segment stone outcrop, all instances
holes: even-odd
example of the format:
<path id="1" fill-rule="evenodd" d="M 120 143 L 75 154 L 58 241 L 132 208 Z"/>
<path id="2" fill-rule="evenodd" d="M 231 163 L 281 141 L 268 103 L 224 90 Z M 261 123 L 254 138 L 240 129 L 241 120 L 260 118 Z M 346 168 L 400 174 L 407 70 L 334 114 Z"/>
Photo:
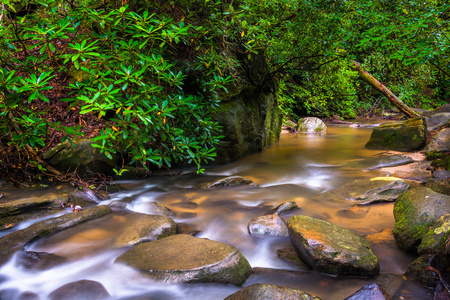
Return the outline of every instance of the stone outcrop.
<path id="1" fill-rule="evenodd" d="M 175 234 L 177 229 L 177 225 L 171 218 L 158 215 L 151 215 L 136 213 L 132 213 L 131 218 L 133 220 L 131 224 L 121 230 L 116 239 L 114 246 L 119 247 L 135 245 L 139 243 L 152 241 L 166 237 Z"/>
<path id="2" fill-rule="evenodd" d="M 367 241 L 360 235 L 349 230 L 325 221 L 305 216 L 294 216 L 288 222 L 289 233 L 292 243 L 300 258 L 310 266 L 320 272 L 336 276 L 362 276 L 369 277 L 378 275 L 379 271 L 379 263 L 377 258 L 373 253 Z"/>
<path id="3" fill-rule="evenodd" d="M 398 247 L 404 251 L 411 252 L 415 252 L 423 239 L 430 229 L 441 216 L 450 213 L 450 196 L 437 193 L 426 187 L 416 187 L 402 194 L 396 201 L 394 207 L 395 226 L 393 231 Z"/>
<path id="4" fill-rule="evenodd" d="M 392 202 L 396 200 L 399 196 L 409 188 L 409 184 L 401 179 L 393 177 L 376 177 L 369 179 L 361 179 L 351 182 L 332 190 L 316 195 L 315 198 L 334 202 L 338 201 L 347 203 L 351 205 L 364 205 L 373 203 Z"/>
<path id="5" fill-rule="evenodd" d="M 416 151 L 421 149 L 425 146 L 427 138 L 427 128 L 425 120 L 422 118 L 412 118 L 402 122 L 385 124 L 373 129 L 371 136 L 365 147 L 369 149 L 384 150 L 392 150 L 408 152 Z"/>
<path id="6" fill-rule="evenodd" d="M 309 117 L 305 118 L 300 118 L 297 124 L 297 130 L 299 133 L 318 134 L 324 134 L 326 131 L 326 126 L 324 122 L 320 119 L 315 117 Z"/>
<path id="7" fill-rule="evenodd" d="M 203 282 L 208 283 L 226 283 L 238 285 L 242 285 L 252 272 L 251 267 L 246 259 L 235 247 L 215 241 L 193 237 L 189 235 L 182 234 L 174 235 L 158 240 L 137 245 L 117 258 L 115 262 L 125 264 L 139 271 L 152 279 L 169 283 Z"/>
<path id="8" fill-rule="evenodd" d="M 286 287 L 281 287 L 276 285 L 264 283 L 257 283 L 244 288 L 233 294 L 225 298 L 225 300 L 251 300 L 272 299 L 295 300 L 321 300 L 317 297 L 299 290 Z"/>
<path id="9" fill-rule="evenodd" d="M 254 234 L 274 236 L 288 236 L 288 230 L 286 225 L 282 218 L 277 215 L 273 214 L 271 215 L 267 215 L 258 217 L 251 219 L 248 225 L 248 230 L 250 234 Z"/>

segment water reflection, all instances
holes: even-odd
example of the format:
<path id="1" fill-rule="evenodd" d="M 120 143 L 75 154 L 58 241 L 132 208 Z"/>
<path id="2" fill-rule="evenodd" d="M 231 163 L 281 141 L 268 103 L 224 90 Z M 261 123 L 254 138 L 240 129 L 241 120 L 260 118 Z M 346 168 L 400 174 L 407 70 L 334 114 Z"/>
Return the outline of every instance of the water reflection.
<path id="1" fill-rule="evenodd" d="M 265 214 L 272 208 L 282 202 L 295 201 L 300 209 L 281 216 L 287 221 L 293 215 L 302 214 L 326 220 L 366 235 L 393 228 L 394 222 L 391 203 L 369 206 L 360 211 L 351 210 L 350 206 L 343 204 L 331 204 L 313 196 L 358 178 L 374 176 L 370 171 L 343 169 L 337 167 L 350 160 L 375 156 L 381 152 L 363 148 L 372 130 L 365 128 L 344 128 L 330 127 L 324 136 L 284 134 L 279 142 L 262 152 L 225 166 L 207 167 L 205 174 L 174 176 L 162 174 L 138 181 L 118 181 L 122 191 L 115 194 L 110 202 L 123 202 L 128 210 L 143 213 L 154 213 L 154 202 L 162 203 L 173 212 L 172 218 L 178 223 L 183 223 L 201 232 L 196 236 L 226 243 L 237 247 L 257 271 L 244 285 L 260 282 L 265 282 L 301 289 L 325 299 L 342 299 L 348 296 L 370 281 L 369 279 L 341 279 L 331 278 L 286 262 L 277 257 L 277 249 L 292 248 L 289 238 L 279 238 L 248 235 L 247 226 L 250 219 Z M 167 285 L 156 283 L 130 268 L 113 263 L 115 258 L 128 249 L 113 249 L 115 238 L 122 228 L 130 222 L 130 214 L 125 211 L 117 211 L 110 215 L 75 227 L 29 245 L 28 250 L 49 252 L 69 258 L 65 264 L 44 271 L 29 271 L 17 266 L 15 258 L 0 269 L 0 277 L 6 277 L 0 284 L 0 290 L 11 288 L 21 291 L 32 291 L 45 299 L 50 292 L 66 283 L 83 279 L 88 279 L 101 282 L 115 299 L 222 299 L 240 288 L 234 286 L 215 284 Z M 379 259 L 382 273 L 402 274 L 407 266 L 414 258 L 402 253 L 392 240 L 385 243 L 370 242 Z M 248 186 L 205 190 L 202 186 L 219 178 L 231 175 L 239 175 L 252 179 L 259 187 Z M 427 299 L 428 295 L 423 289 L 413 285 L 398 293 L 409 299 Z M 406 284 L 400 275 L 399 287 Z"/>

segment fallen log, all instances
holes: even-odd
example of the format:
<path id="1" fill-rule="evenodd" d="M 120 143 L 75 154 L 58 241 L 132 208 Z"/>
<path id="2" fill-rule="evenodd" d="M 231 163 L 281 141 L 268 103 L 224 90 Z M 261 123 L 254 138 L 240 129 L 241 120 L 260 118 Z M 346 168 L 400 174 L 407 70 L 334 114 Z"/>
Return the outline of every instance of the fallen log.
<path id="1" fill-rule="evenodd" d="M 356 61 L 352 61 L 353 66 L 358 72 L 361 78 L 367 82 L 373 87 L 380 92 L 395 106 L 405 115 L 410 118 L 417 117 L 421 116 L 418 114 L 404 103 L 404 102 L 397 98 L 388 88 L 378 81 L 358 64 Z"/>

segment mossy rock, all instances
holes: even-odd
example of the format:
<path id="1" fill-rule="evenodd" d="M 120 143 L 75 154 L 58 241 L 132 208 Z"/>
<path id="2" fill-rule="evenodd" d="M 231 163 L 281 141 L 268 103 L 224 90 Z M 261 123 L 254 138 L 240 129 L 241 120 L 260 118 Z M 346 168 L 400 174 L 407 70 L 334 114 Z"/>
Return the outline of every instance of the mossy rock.
<path id="1" fill-rule="evenodd" d="M 422 239 L 420 244 L 418 250 L 419 255 L 428 254 L 440 254 L 442 255 L 445 249 L 447 239 L 450 233 L 450 214 L 446 214 L 441 216 L 425 235 Z"/>
<path id="2" fill-rule="evenodd" d="M 318 134 L 324 134 L 326 131 L 327 126 L 325 124 L 321 119 L 313 117 L 309 117 L 305 118 L 300 118 L 297 124 L 297 131 L 301 133 Z"/>
<path id="3" fill-rule="evenodd" d="M 386 124 L 381 125 L 373 129 L 371 136 L 365 147 L 369 149 L 384 150 L 392 150 L 408 152 L 420 150 L 425 146 L 427 138 L 427 128 L 425 120 L 422 118 L 412 118 L 402 122 Z"/>
<path id="4" fill-rule="evenodd" d="M 416 252 L 421 242 L 423 237 L 427 234 L 429 230 L 442 215 L 450 213 L 450 196 L 437 193 L 426 187 L 415 187 L 402 194 L 396 201 L 394 207 L 395 226 L 393 231 L 397 244 L 402 251 L 411 252 Z"/>
<path id="5" fill-rule="evenodd" d="M 359 276 L 370 277 L 378 275 L 380 269 L 378 259 L 373 253 L 367 241 L 361 235 L 331 223 L 321 220 L 305 216 L 294 216 L 288 222 L 289 234 L 293 245 L 301 259 L 311 267 L 323 273 L 335 276 Z"/>

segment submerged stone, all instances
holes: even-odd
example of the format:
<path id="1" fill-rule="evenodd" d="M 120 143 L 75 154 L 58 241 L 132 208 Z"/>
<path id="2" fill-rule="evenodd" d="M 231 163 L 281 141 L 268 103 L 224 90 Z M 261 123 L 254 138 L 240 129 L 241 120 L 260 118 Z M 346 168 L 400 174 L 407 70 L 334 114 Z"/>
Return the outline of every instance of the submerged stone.
<path id="1" fill-rule="evenodd" d="M 388 155 L 390 156 L 385 156 L 370 158 L 359 160 L 351 161 L 343 165 L 344 168 L 360 169 L 367 170 L 371 170 L 383 168 L 387 167 L 391 167 L 403 165 L 413 163 L 414 161 L 412 158 L 398 155 Z"/>
<path id="2" fill-rule="evenodd" d="M 294 210 L 299 208 L 296 202 L 292 201 L 287 201 L 280 204 L 276 207 L 274 209 L 270 210 L 269 214 L 275 214 L 277 215 Z"/>
<path id="3" fill-rule="evenodd" d="M 132 223 L 122 229 L 115 241 L 114 246 L 117 247 L 129 246 L 144 242 L 147 242 L 159 239 L 175 234 L 177 229 L 177 225 L 171 218 L 158 215 L 151 215 L 136 213 L 131 214 Z"/>
<path id="4" fill-rule="evenodd" d="M 286 287 L 281 287 L 276 285 L 265 283 L 256 283 L 244 288 L 233 294 L 225 298 L 225 300 L 251 300 L 272 299 L 295 300 L 321 300 L 318 297 L 311 295 L 300 290 Z"/>
<path id="5" fill-rule="evenodd" d="M 288 228 L 292 243 L 300 258 L 310 266 L 320 272 L 336 276 L 363 276 L 370 277 L 378 275 L 379 271 L 379 263 L 377 258 L 373 253 L 367 241 L 360 235 L 349 230 L 325 221 L 305 216 L 293 216 L 288 223 Z"/>
<path id="6" fill-rule="evenodd" d="M 292 263 L 304 269 L 310 269 L 310 267 L 305 264 L 300 258 L 295 250 L 296 249 L 286 248 L 285 249 L 281 249 L 277 250 L 277 256 L 281 259 L 287 262 Z"/>
<path id="7" fill-rule="evenodd" d="M 138 270 L 147 276 L 156 280 L 168 283 L 202 282 L 209 283 L 226 283 L 238 285 L 242 285 L 252 272 L 251 266 L 245 258 L 235 247 L 215 241 L 193 237 L 189 235 L 181 234 L 171 236 L 158 240 L 137 245 L 117 258 L 115 262 L 125 264 Z"/>
<path id="8" fill-rule="evenodd" d="M 354 205 L 356 204 L 363 205 L 374 203 L 391 202 L 395 201 L 399 195 L 408 190 L 409 184 L 401 179 L 393 177 L 375 177 L 377 178 L 365 179 L 361 179 L 353 181 L 337 188 L 317 195 L 313 198 L 330 201 L 339 201 L 348 203 Z"/>
<path id="9" fill-rule="evenodd" d="M 369 283 L 362 287 L 362 288 L 352 295 L 344 299 L 345 300 L 390 300 L 392 299 L 386 292 L 383 287 L 379 285 L 376 283 Z"/>
<path id="10" fill-rule="evenodd" d="M 231 176 L 216 181 L 207 185 L 206 187 L 207 189 L 221 187 L 232 186 L 249 185 L 256 186 L 256 185 L 252 180 L 239 176 Z"/>
<path id="11" fill-rule="evenodd" d="M 402 122 L 385 124 L 381 125 L 376 128 L 374 128 L 371 136 L 365 147 L 369 149 L 386 150 L 392 150 L 408 152 L 419 150 L 425 146 L 427 138 L 427 128 L 425 120 L 422 118 L 412 118 Z"/>
<path id="12" fill-rule="evenodd" d="M 248 230 L 250 234 L 255 234 L 275 236 L 288 236 L 288 230 L 286 225 L 282 218 L 277 215 L 273 214 L 271 215 L 267 215 L 258 217 L 251 219 L 248 225 Z"/>
<path id="13" fill-rule="evenodd" d="M 421 242 L 422 238 L 426 235 L 430 228 L 442 215 L 450 213 L 450 196 L 437 193 L 426 187 L 417 187 L 409 190 L 401 195 L 396 201 L 394 207 L 394 212 L 395 224 L 393 232 L 398 246 L 404 251 L 411 252 L 415 252 Z"/>
<path id="14" fill-rule="evenodd" d="M 54 234 L 67 228 L 72 227 L 83 222 L 105 215 L 111 212 L 111 208 L 107 206 L 96 206 L 77 212 L 69 213 L 59 217 L 48 219 L 35 223 L 24 229 L 18 230 L 0 238 L 0 266 L 7 262 L 15 252 L 22 249 L 26 244 L 39 238 Z"/>
<path id="15" fill-rule="evenodd" d="M 45 270 L 53 267 L 63 263 L 67 261 L 67 259 L 63 257 L 51 253 L 43 252 L 21 251 L 17 257 L 17 264 L 22 267 L 26 269 L 39 270 Z"/>
<path id="16" fill-rule="evenodd" d="M 83 299 L 96 300 L 100 300 L 109 299 L 110 295 L 102 284 L 98 282 L 89 280 L 80 280 L 73 282 L 69 283 L 61 287 L 50 293 L 49 298 L 51 300 L 78 300 Z"/>

